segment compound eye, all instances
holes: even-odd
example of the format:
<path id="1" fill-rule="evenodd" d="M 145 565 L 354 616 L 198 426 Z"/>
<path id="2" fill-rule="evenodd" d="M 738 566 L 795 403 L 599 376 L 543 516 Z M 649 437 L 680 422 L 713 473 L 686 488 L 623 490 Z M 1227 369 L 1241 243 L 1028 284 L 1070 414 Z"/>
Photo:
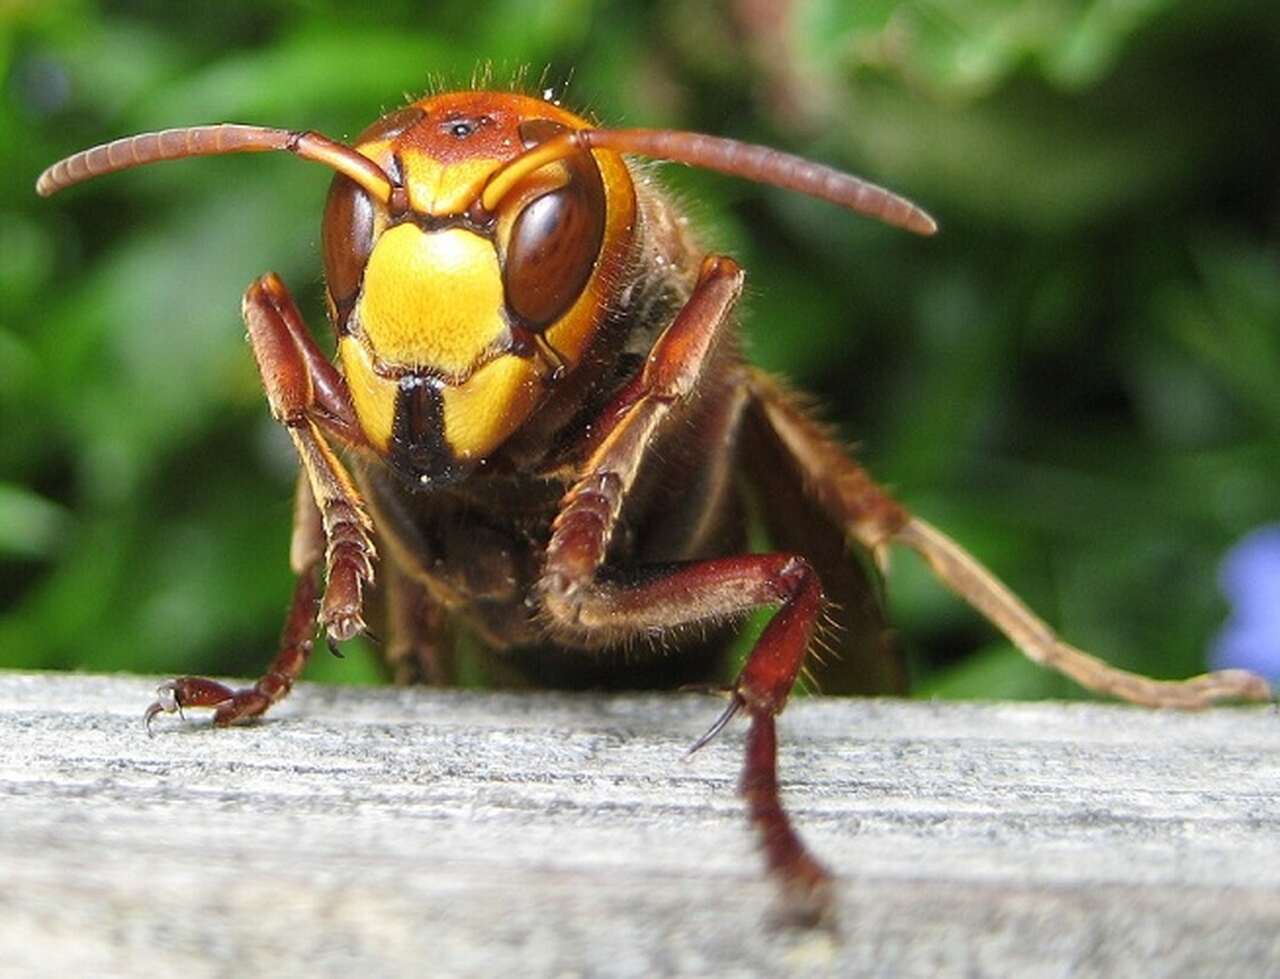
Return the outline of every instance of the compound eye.
<path id="1" fill-rule="evenodd" d="M 333 180 L 325 209 L 322 228 L 323 254 L 328 292 L 339 318 L 339 329 L 359 293 L 365 268 L 372 250 L 374 225 L 374 206 L 365 192 L 354 182 L 342 175 Z"/>
<path id="2" fill-rule="evenodd" d="M 325 209 L 322 230 L 324 264 L 329 295 L 339 320 L 337 325 L 341 331 L 347 314 L 358 296 L 366 266 L 372 251 L 375 226 L 375 205 L 355 182 L 338 175 L 332 183 Z M 354 140 L 357 146 L 387 142 L 391 144 L 379 154 L 382 158 L 376 161 L 397 187 L 403 184 L 399 158 L 394 151 L 394 143 L 426 118 L 425 110 L 414 104 L 384 115 L 367 128 Z"/>
<path id="3" fill-rule="evenodd" d="M 563 185 L 540 195 L 524 207 L 514 223 L 506 252 L 504 283 L 508 306 L 530 329 L 543 329 L 559 319 L 572 305 L 588 282 L 602 247 L 605 222 L 605 195 L 600 173 L 590 153 L 578 153 L 561 161 L 568 178 Z M 549 120 L 534 120 L 521 124 L 520 133 L 527 147 L 532 146 L 562 131 L 564 127 Z"/>

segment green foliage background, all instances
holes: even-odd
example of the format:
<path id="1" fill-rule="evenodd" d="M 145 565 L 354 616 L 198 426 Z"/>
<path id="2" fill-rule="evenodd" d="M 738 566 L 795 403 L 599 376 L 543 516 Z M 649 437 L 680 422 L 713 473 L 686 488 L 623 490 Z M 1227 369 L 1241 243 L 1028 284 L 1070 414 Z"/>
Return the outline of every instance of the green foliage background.
<path id="1" fill-rule="evenodd" d="M 42 167 L 70 151 L 132 131 L 230 119 L 352 135 L 408 92 L 469 83 L 477 66 L 491 66 L 495 83 L 568 84 L 567 100 L 613 123 L 689 128 L 770 143 L 847 167 L 913 196 L 941 218 L 942 235 L 922 242 L 797 197 L 679 168 L 666 171 L 715 246 L 738 256 L 752 273 L 746 327 L 755 359 L 815 391 L 876 473 L 922 514 L 966 543 L 1077 644 L 1131 668 L 1171 677 L 1202 670 L 1206 647 L 1227 609 L 1213 578 L 1222 552 L 1248 528 L 1280 517 L 1280 120 L 1280 7 L 1271 0 L 967 0 L 662 3 L 568 0 L 353 4 L 330 0 L 202 3 L 0 0 L 0 665 L 28 667 L 255 673 L 270 654 L 289 587 L 286 559 L 292 465 L 287 442 L 269 421 L 237 312 L 242 288 L 265 269 L 280 271 L 322 325 L 317 227 L 329 174 L 287 158 L 238 158 L 160 165 L 38 201 L 31 186 Z M 958 696 L 1071 696 L 1072 686 L 1030 666 L 904 555 L 890 580 L 896 618 L 915 656 L 919 690 Z M 349 681 L 377 675 L 360 657 L 316 662 L 312 675 Z"/>

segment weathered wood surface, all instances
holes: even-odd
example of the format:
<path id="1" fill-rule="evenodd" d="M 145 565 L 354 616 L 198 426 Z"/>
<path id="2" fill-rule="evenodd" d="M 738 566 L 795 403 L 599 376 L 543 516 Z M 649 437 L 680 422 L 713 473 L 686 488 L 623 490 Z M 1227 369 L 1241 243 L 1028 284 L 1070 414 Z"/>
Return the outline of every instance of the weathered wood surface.
<path id="1" fill-rule="evenodd" d="M 211 732 L 206 720 L 161 718 L 150 740 L 139 721 L 152 684 L 141 678 L 0 674 L 0 971 L 17 975 L 779 975 L 1280 975 L 1280 717 L 1269 707 L 1174 715 L 1107 705 L 979 705 L 833 699 L 793 703 L 782 722 L 784 792 L 803 834 L 841 877 L 838 934 L 778 932 L 767 927 L 771 900 L 734 787 L 743 731 L 737 726 L 688 764 L 681 753 L 715 716 L 719 703 L 694 695 L 610 697 L 302 688 L 266 724 Z"/>

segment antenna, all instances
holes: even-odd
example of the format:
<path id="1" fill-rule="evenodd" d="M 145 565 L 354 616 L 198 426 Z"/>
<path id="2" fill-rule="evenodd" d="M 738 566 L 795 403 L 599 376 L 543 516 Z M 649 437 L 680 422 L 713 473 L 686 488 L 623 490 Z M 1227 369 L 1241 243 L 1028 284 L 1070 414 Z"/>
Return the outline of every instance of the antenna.
<path id="1" fill-rule="evenodd" d="M 227 123 L 171 129 L 126 137 L 79 152 L 54 164 L 42 173 L 36 183 L 37 194 L 47 196 L 94 177 L 159 161 L 238 153 L 286 150 L 308 160 L 321 163 L 350 178 L 381 203 L 390 203 L 396 187 L 383 170 L 356 150 L 312 131 L 293 131 L 264 127 Z"/>
<path id="2" fill-rule="evenodd" d="M 521 180 L 540 167 L 577 152 L 600 149 L 687 164 L 803 193 L 922 235 L 932 235 L 938 229 L 935 220 L 914 203 L 879 186 L 824 165 L 760 145 L 689 132 L 646 129 L 585 129 L 563 132 L 527 150 L 494 174 L 486 185 L 480 199 L 485 210 L 492 212 L 506 195 Z"/>

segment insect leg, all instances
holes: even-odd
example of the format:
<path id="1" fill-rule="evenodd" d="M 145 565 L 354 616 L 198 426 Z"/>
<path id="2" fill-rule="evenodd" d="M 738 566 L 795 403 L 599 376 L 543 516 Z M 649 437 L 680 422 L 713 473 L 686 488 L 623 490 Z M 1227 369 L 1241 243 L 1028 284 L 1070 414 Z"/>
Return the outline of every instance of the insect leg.
<path id="1" fill-rule="evenodd" d="M 712 730 L 693 747 L 702 747 L 734 714 L 745 710 L 750 722 L 740 787 L 759 837 L 768 869 L 783 887 L 787 914 L 809 921 L 823 918 L 830 909 L 830 874 L 802 843 L 780 801 L 777 776 L 776 716 L 783 708 L 804 661 L 824 599 L 816 574 L 803 558 L 786 554 L 765 554 L 708 560 L 664 569 L 637 568 L 635 578 L 602 567 L 600 575 L 546 585 L 545 602 L 552 621 L 551 632 L 567 644 L 603 645 L 678 633 L 682 627 L 722 621 L 763 605 L 780 606 L 748 657 L 733 687 L 728 709 Z M 585 536 L 575 536 L 574 548 L 587 545 Z M 567 509 L 566 514 L 594 512 L 594 503 L 589 510 Z"/>
<path id="2" fill-rule="evenodd" d="M 1088 690 L 1146 706 L 1200 709 L 1225 700 L 1269 700 L 1272 694 L 1265 679 L 1243 670 L 1218 671 L 1179 681 L 1160 681 L 1118 669 L 1062 641 L 1053 630 L 959 544 L 905 509 L 870 478 L 784 388 L 761 371 L 752 370 L 750 383 L 754 394 L 754 406 L 794 458 L 814 499 L 844 525 L 849 536 L 871 551 L 882 563 L 889 544 L 905 545 L 921 555 L 941 582 L 990 620 L 1031 660 L 1067 675 Z"/>
<path id="3" fill-rule="evenodd" d="M 356 447 L 365 445 L 343 380 L 314 344 L 284 284 L 270 273 L 251 285 L 244 298 L 243 313 L 273 416 L 285 426 L 294 443 L 322 519 L 325 541 L 326 582 L 318 620 L 331 642 L 348 639 L 365 630 L 362 614 L 363 588 L 372 582 L 376 552 L 371 537 L 373 523 L 348 473 L 325 438 L 326 433 Z"/>
<path id="4" fill-rule="evenodd" d="M 786 554 L 744 555 L 653 568 L 615 569 L 606 567 L 607 548 L 627 497 L 661 423 L 693 395 L 741 289 L 742 273 L 732 261 L 712 258 L 705 263 L 691 299 L 655 344 L 639 379 L 604 414 L 599 425 L 605 429 L 554 522 L 539 594 L 550 634 L 567 645 L 589 648 L 669 635 L 686 626 L 718 622 L 763 605 L 779 606 L 734 682 L 729 709 L 695 748 L 701 747 L 738 711 L 745 710 L 751 720 L 740 787 L 758 831 L 768 868 L 783 887 L 789 913 L 812 922 L 830 911 L 830 875 L 802 844 L 780 802 L 776 769 L 776 714 L 782 710 L 803 663 L 823 601 L 819 579 L 804 558 Z"/>
<path id="5" fill-rule="evenodd" d="M 323 526 L 305 474 L 299 474 L 296 494 L 290 563 L 297 577 L 293 596 L 282 632 L 278 651 L 265 672 L 252 686 L 236 690 L 211 679 L 193 676 L 179 677 L 160 686 L 157 699 L 143 715 L 148 728 L 158 714 L 175 712 L 187 707 L 215 707 L 214 724 L 222 727 L 262 714 L 274 703 L 286 696 L 305 667 L 313 648 L 316 606 L 319 595 L 319 569 L 324 550 Z"/>
<path id="6" fill-rule="evenodd" d="M 381 580 L 386 606 L 386 646 L 383 652 L 385 661 L 396 683 L 401 685 L 418 684 L 448 685 L 455 675 L 453 653 L 445 607 L 435 600 L 426 587 L 394 562 L 388 562 L 384 567 Z"/>
<path id="7" fill-rule="evenodd" d="M 297 579 L 278 654 L 253 687 L 237 690 L 203 677 L 182 677 L 160 686 L 158 699 L 145 712 L 148 726 L 157 714 L 192 707 L 215 707 L 215 724 L 225 725 L 259 715 L 288 693 L 310 656 L 317 617 L 331 643 L 363 631 L 362 600 L 364 587 L 373 580 L 372 524 L 350 477 L 326 440 L 326 435 L 356 449 L 365 445 L 343 378 L 314 343 L 282 281 L 270 273 L 251 285 L 243 301 L 244 317 L 273 416 L 287 427 L 302 464 L 296 501 L 290 560 Z M 319 568 L 324 565 L 326 585 L 321 596 Z"/>

